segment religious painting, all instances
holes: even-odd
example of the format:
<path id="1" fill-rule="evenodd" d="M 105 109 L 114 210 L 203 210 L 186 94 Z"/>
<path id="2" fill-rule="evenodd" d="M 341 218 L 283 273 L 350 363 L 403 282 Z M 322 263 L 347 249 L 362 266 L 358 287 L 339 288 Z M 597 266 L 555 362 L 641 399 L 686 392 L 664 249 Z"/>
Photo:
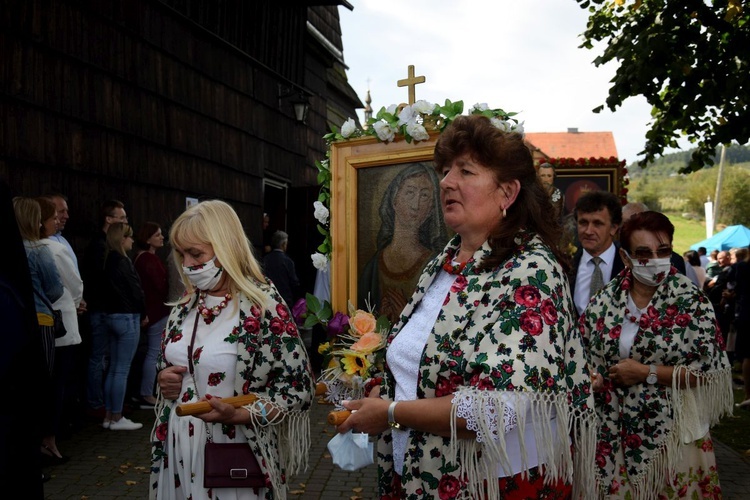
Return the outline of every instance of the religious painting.
<path id="1" fill-rule="evenodd" d="M 604 190 L 619 195 L 620 185 L 617 167 L 587 167 L 573 166 L 571 167 L 556 165 L 556 176 L 554 184 L 563 194 L 565 202 L 565 213 L 572 213 L 579 197 L 585 192 L 595 190 Z"/>
<path id="2" fill-rule="evenodd" d="M 439 182 L 432 160 L 437 134 L 428 140 L 413 144 L 400 140 L 382 144 L 373 138 L 357 139 L 331 144 L 331 231 L 333 246 L 331 268 L 331 299 L 334 310 L 346 310 L 347 301 L 360 308 L 370 307 L 394 321 L 411 295 L 423 268 L 447 243 L 449 236 L 442 217 L 439 194 Z"/>

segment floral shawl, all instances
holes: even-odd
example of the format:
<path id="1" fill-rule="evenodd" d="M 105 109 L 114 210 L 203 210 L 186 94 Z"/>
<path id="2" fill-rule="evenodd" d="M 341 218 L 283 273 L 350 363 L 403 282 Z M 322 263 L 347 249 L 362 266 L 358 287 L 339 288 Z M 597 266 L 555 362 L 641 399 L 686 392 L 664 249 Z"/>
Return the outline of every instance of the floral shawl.
<path id="1" fill-rule="evenodd" d="M 706 427 L 716 423 L 722 415 L 732 412 L 731 370 L 720 339 L 713 309 L 706 296 L 672 266 L 669 276 L 657 289 L 645 313 L 641 318 L 630 356 L 640 363 L 675 366 L 672 386 L 642 383 L 625 388 L 613 386 L 608 378 L 608 368 L 619 361 L 619 340 L 633 274 L 626 268 L 593 298 L 579 321 L 580 330 L 589 352 L 593 369 L 604 377 L 605 389 L 595 394 L 596 407 L 601 423 L 597 447 L 596 466 L 601 494 L 606 496 L 610 487 L 622 471 L 616 465 L 618 455 L 624 456 L 625 472 L 629 479 L 633 498 L 655 499 L 668 480 L 681 453 L 682 445 L 702 438 Z M 687 373 L 697 377 L 697 387 L 690 389 L 678 389 L 678 382 Z"/>
<path id="2" fill-rule="evenodd" d="M 266 292 L 266 307 L 263 312 L 240 292 L 235 295 L 239 298 L 239 323 L 236 328 L 237 357 L 235 387 L 235 395 L 254 393 L 261 400 L 282 409 L 281 415 L 266 424 L 235 426 L 245 434 L 262 468 L 266 472 L 267 498 L 286 498 L 286 478 L 306 469 L 310 445 L 310 431 L 309 412 L 314 394 L 313 377 L 306 350 L 291 314 L 273 284 L 255 283 Z M 152 433 L 152 473 L 161 466 L 161 461 L 166 459 L 163 442 L 169 433 L 167 428 L 170 414 L 181 401 L 165 401 L 160 395 L 156 410 L 157 417 Z M 197 300 L 197 294 L 187 304 L 175 306 L 168 319 L 157 364 L 158 371 L 167 368 L 163 358 L 165 345 L 175 336 L 191 334 L 183 329 L 183 321 Z M 260 420 L 257 406 L 247 405 L 253 420 Z"/>
<path id="3" fill-rule="evenodd" d="M 492 429 L 480 428 L 484 439 L 460 439 L 456 437 L 455 420 L 457 401 L 468 399 L 483 424 L 485 415 L 493 411 L 502 416 L 506 402 L 522 392 L 530 403 L 530 411 L 518 414 L 518 426 L 522 431 L 528 418 L 541 423 L 542 430 L 536 436 L 538 449 L 546 455 L 545 470 L 547 479 L 561 478 L 573 484 L 578 493 L 594 484 L 592 467 L 595 449 L 596 421 L 582 341 L 576 328 L 569 288 L 561 267 L 548 247 L 532 233 L 523 231 L 516 236 L 517 249 L 503 264 L 493 269 L 479 271 L 476 266 L 491 249 L 486 242 L 473 256 L 452 286 L 425 345 L 420 364 L 417 398 L 431 398 L 454 394 L 451 438 L 414 430 L 410 431 L 404 469 L 399 473 L 405 498 L 501 498 L 497 481 L 483 481 L 497 475 L 497 465 L 509 463 L 503 430 L 492 436 Z M 460 236 L 455 236 L 441 253 L 427 265 L 389 340 L 390 343 L 412 314 L 445 261 L 460 245 Z M 393 477 L 391 432 L 386 430 L 378 442 L 378 467 L 381 498 L 390 494 Z M 393 375 L 386 369 L 384 389 L 391 400 L 395 396 Z M 552 438 L 552 425 L 557 432 L 557 439 Z M 550 420 L 552 408 L 558 417 Z M 527 457 L 521 441 L 523 461 Z M 570 436 L 575 450 L 571 456 Z"/>

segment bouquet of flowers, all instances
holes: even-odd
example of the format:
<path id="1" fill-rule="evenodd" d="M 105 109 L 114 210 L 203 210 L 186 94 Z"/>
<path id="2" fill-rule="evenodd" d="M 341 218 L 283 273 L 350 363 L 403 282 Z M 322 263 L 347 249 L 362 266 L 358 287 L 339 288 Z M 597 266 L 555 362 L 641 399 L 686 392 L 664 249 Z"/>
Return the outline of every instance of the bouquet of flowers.
<path id="1" fill-rule="evenodd" d="M 348 314 L 333 311 L 328 301 L 321 301 L 313 295 L 308 293 L 305 299 L 301 299 L 293 306 L 293 314 L 298 324 L 305 328 L 311 328 L 318 324 L 326 329 L 328 341 L 319 346 L 318 352 L 324 356 L 323 365 L 319 381 L 325 385 L 326 391 L 325 399 L 339 408 L 341 400 L 358 399 L 365 397 L 368 387 L 376 381 L 384 369 L 385 347 L 387 336 L 391 326 L 386 316 L 376 318 L 372 312 L 354 308 L 352 304 L 348 303 Z"/>

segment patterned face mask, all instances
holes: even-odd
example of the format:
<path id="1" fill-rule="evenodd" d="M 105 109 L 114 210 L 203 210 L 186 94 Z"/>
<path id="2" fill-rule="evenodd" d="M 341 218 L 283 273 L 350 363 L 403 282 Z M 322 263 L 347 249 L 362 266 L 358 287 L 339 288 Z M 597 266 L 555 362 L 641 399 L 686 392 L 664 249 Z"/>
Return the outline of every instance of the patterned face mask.
<path id="1" fill-rule="evenodd" d="M 194 287 L 202 291 L 211 291 L 219 282 L 223 273 L 223 267 L 216 268 L 215 263 L 216 255 L 210 261 L 194 266 L 183 266 L 183 272 Z"/>
<path id="2" fill-rule="evenodd" d="M 641 283 L 648 286 L 657 286 L 664 282 L 669 274 L 671 266 L 670 258 L 641 259 L 640 260 L 632 258 L 628 253 L 628 258 L 632 265 L 632 273 L 635 279 Z"/>

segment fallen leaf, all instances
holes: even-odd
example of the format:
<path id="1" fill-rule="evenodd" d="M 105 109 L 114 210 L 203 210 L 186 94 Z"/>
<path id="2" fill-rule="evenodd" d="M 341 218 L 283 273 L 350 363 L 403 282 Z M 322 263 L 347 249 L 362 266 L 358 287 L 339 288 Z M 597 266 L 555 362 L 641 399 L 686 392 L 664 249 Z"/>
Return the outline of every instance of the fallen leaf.
<path id="1" fill-rule="evenodd" d="M 352 489 L 353 492 L 358 493 L 362 493 L 363 489 L 362 487 L 356 487 Z"/>
<path id="2" fill-rule="evenodd" d="M 96 459 L 101 459 L 106 460 L 107 458 L 107 456 L 103 456 L 101 455 L 96 457 L 98 458 Z"/>
<path id="3" fill-rule="evenodd" d="M 324 458 L 331 458 L 331 455 L 328 453 L 326 453 L 322 456 L 324 456 Z"/>
<path id="4" fill-rule="evenodd" d="M 304 489 L 305 487 L 306 489 L 306 483 L 299 483 L 299 486 Z"/>
<path id="5" fill-rule="evenodd" d="M 305 493 L 305 491 L 303 490 L 293 490 L 289 492 L 289 493 L 293 495 L 300 495 Z"/>
<path id="6" fill-rule="evenodd" d="M 133 485 L 139 484 L 135 481 L 125 481 L 126 485 L 131 486 L 135 486 Z"/>

